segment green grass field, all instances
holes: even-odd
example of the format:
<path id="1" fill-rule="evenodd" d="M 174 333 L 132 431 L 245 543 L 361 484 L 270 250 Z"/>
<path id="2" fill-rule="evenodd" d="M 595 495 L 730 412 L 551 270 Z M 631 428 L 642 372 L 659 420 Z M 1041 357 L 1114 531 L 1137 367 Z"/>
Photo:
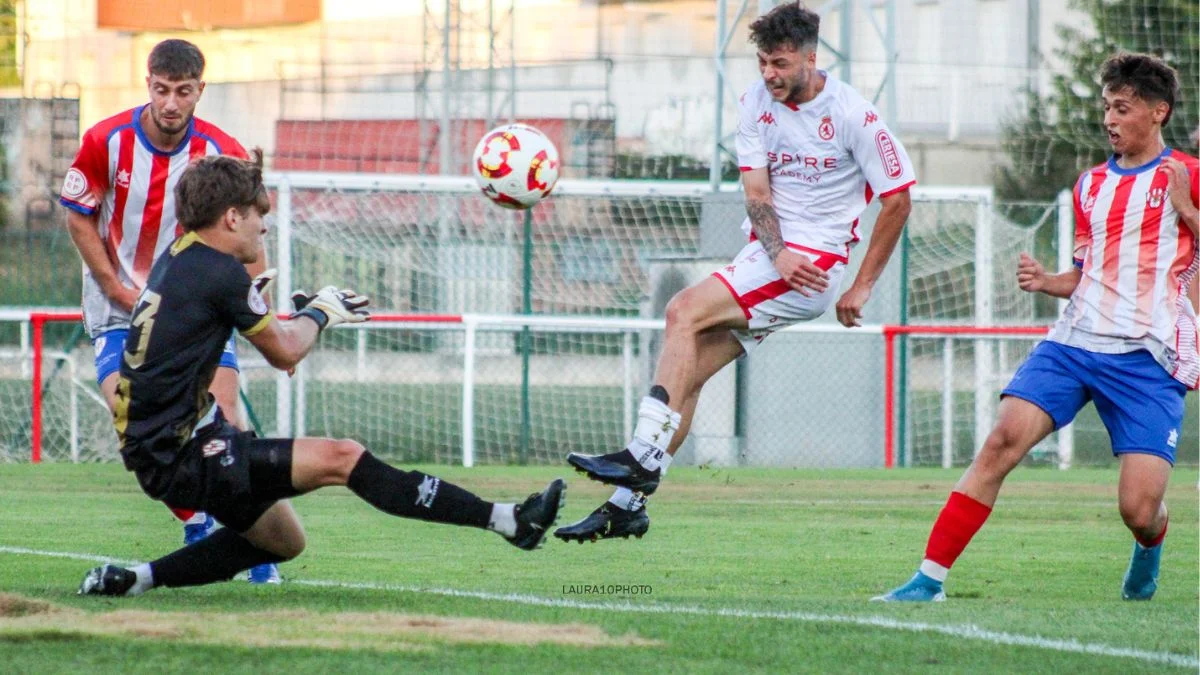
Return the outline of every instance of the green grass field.
<path id="1" fill-rule="evenodd" d="M 142 496 L 132 477 L 115 464 L 97 465 L 0 465 L 0 672 L 73 672 L 636 672 L 1129 672 L 1197 671 L 1198 590 L 1197 471 L 1176 471 L 1168 497 L 1172 518 L 1158 596 L 1150 603 L 1124 603 L 1118 592 L 1132 542 L 1116 513 L 1116 471 L 1020 469 L 1003 491 L 996 512 L 950 575 L 947 603 L 925 606 L 879 605 L 866 600 L 906 580 L 919 560 L 932 520 L 960 472 L 933 470 L 861 471 L 675 470 L 651 503 L 653 524 L 646 539 L 570 545 L 554 540 L 533 554 L 516 551 L 493 534 L 390 518 L 336 488 L 294 502 L 308 529 L 309 551 L 283 567 L 284 585 L 262 588 L 239 581 L 197 589 L 162 589 L 131 599 L 78 598 L 74 588 L 96 558 L 148 560 L 174 547 L 182 531 L 165 509 Z M 544 467 L 426 468 L 492 498 L 517 499 L 564 471 Z M 583 516 L 609 493 L 598 485 L 572 476 L 563 523 Z"/>

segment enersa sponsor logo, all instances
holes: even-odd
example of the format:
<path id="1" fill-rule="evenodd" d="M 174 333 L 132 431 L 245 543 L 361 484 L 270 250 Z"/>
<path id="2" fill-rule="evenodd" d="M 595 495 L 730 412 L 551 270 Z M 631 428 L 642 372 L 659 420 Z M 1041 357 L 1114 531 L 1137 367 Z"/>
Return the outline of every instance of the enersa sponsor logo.
<path id="1" fill-rule="evenodd" d="M 895 179 L 901 176 L 903 169 L 895 143 L 886 130 L 880 130 L 875 136 L 875 140 L 878 151 L 885 170 L 885 175 L 889 178 Z"/>

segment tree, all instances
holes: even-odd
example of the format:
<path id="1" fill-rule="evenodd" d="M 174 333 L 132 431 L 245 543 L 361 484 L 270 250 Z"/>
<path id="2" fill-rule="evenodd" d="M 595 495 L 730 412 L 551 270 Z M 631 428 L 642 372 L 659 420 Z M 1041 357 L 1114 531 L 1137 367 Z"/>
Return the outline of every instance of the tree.
<path id="1" fill-rule="evenodd" d="M 1104 160 L 1111 150 L 1102 131 L 1103 110 L 1100 101 L 1099 73 L 1102 62 L 1116 51 L 1143 52 L 1161 56 L 1178 71 L 1182 94 L 1163 133 L 1166 144 L 1193 154 L 1197 151 L 1189 137 L 1197 129 L 1200 68 L 1200 4 L 1193 0 L 1071 0 L 1072 7 L 1090 18 L 1093 31 L 1061 25 L 1056 28 L 1064 46 L 1055 52 L 1065 65 L 1065 72 L 1054 75 L 1048 93 L 1026 92 L 1028 107 L 1024 118 L 1004 126 L 1002 146 L 1011 163 L 997 170 L 996 193 L 1001 199 L 1051 201 L 1059 191 L 1070 188 L 1081 171 Z"/>

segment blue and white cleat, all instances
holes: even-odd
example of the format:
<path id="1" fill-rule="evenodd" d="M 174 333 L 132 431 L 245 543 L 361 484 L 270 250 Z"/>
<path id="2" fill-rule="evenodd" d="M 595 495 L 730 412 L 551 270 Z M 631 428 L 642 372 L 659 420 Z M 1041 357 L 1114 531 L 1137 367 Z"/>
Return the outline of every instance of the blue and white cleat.
<path id="1" fill-rule="evenodd" d="M 946 597 L 942 587 L 942 583 L 918 571 L 907 583 L 885 594 L 871 598 L 872 601 L 887 602 L 940 602 L 945 601 Z"/>
<path id="2" fill-rule="evenodd" d="M 1135 541 L 1131 560 L 1123 581 L 1122 598 L 1126 600 L 1151 600 L 1156 591 L 1162 550 L 1162 542 L 1156 546 L 1148 548 Z"/>
<path id="3" fill-rule="evenodd" d="M 185 545 L 191 545 L 208 537 L 216 527 L 216 523 L 211 515 L 207 515 L 204 523 L 184 524 L 184 541 Z"/>
<path id="4" fill-rule="evenodd" d="M 281 582 L 278 566 L 272 563 L 267 563 L 253 567 L 249 570 L 248 579 L 249 583 L 256 584 L 280 584 Z"/>

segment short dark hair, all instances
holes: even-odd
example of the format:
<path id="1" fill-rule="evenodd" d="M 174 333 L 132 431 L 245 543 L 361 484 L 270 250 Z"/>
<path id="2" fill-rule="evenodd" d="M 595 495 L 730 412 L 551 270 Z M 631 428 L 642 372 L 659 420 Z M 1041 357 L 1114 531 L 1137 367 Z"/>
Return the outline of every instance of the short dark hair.
<path id="1" fill-rule="evenodd" d="M 263 166 L 263 156 L 260 147 L 252 150 L 253 161 L 222 155 L 206 156 L 196 161 L 186 169 L 175 187 L 176 215 L 178 221 L 185 231 L 203 230 L 215 224 L 228 209 L 237 208 L 243 215 L 253 206 L 263 215 L 270 211 L 270 201 L 262 180 Z"/>
<path id="2" fill-rule="evenodd" d="M 785 46 L 796 48 L 816 49 L 819 35 L 820 15 L 806 8 L 799 2 L 790 2 L 779 6 L 761 16 L 750 25 L 750 40 L 755 43 L 759 50 L 769 53 Z"/>
<path id="3" fill-rule="evenodd" d="M 1106 59 L 1101 67 L 1101 84 L 1110 91 L 1117 92 L 1129 87 L 1135 96 L 1152 104 L 1161 101 L 1168 103 L 1169 110 L 1162 122 L 1163 127 L 1167 124 L 1176 106 L 1180 91 L 1178 77 L 1175 70 L 1161 59 L 1153 55 L 1141 53 L 1120 52 Z"/>
<path id="4" fill-rule="evenodd" d="M 171 80 L 202 79 L 205 66 L 205 59 L 200 49 L 195 45 L 185 40 L 179 39 L 168 39 L 157 44 L 152 50 L 148 58 L 147 66 L 149 74 L 163 76 Z"/>

